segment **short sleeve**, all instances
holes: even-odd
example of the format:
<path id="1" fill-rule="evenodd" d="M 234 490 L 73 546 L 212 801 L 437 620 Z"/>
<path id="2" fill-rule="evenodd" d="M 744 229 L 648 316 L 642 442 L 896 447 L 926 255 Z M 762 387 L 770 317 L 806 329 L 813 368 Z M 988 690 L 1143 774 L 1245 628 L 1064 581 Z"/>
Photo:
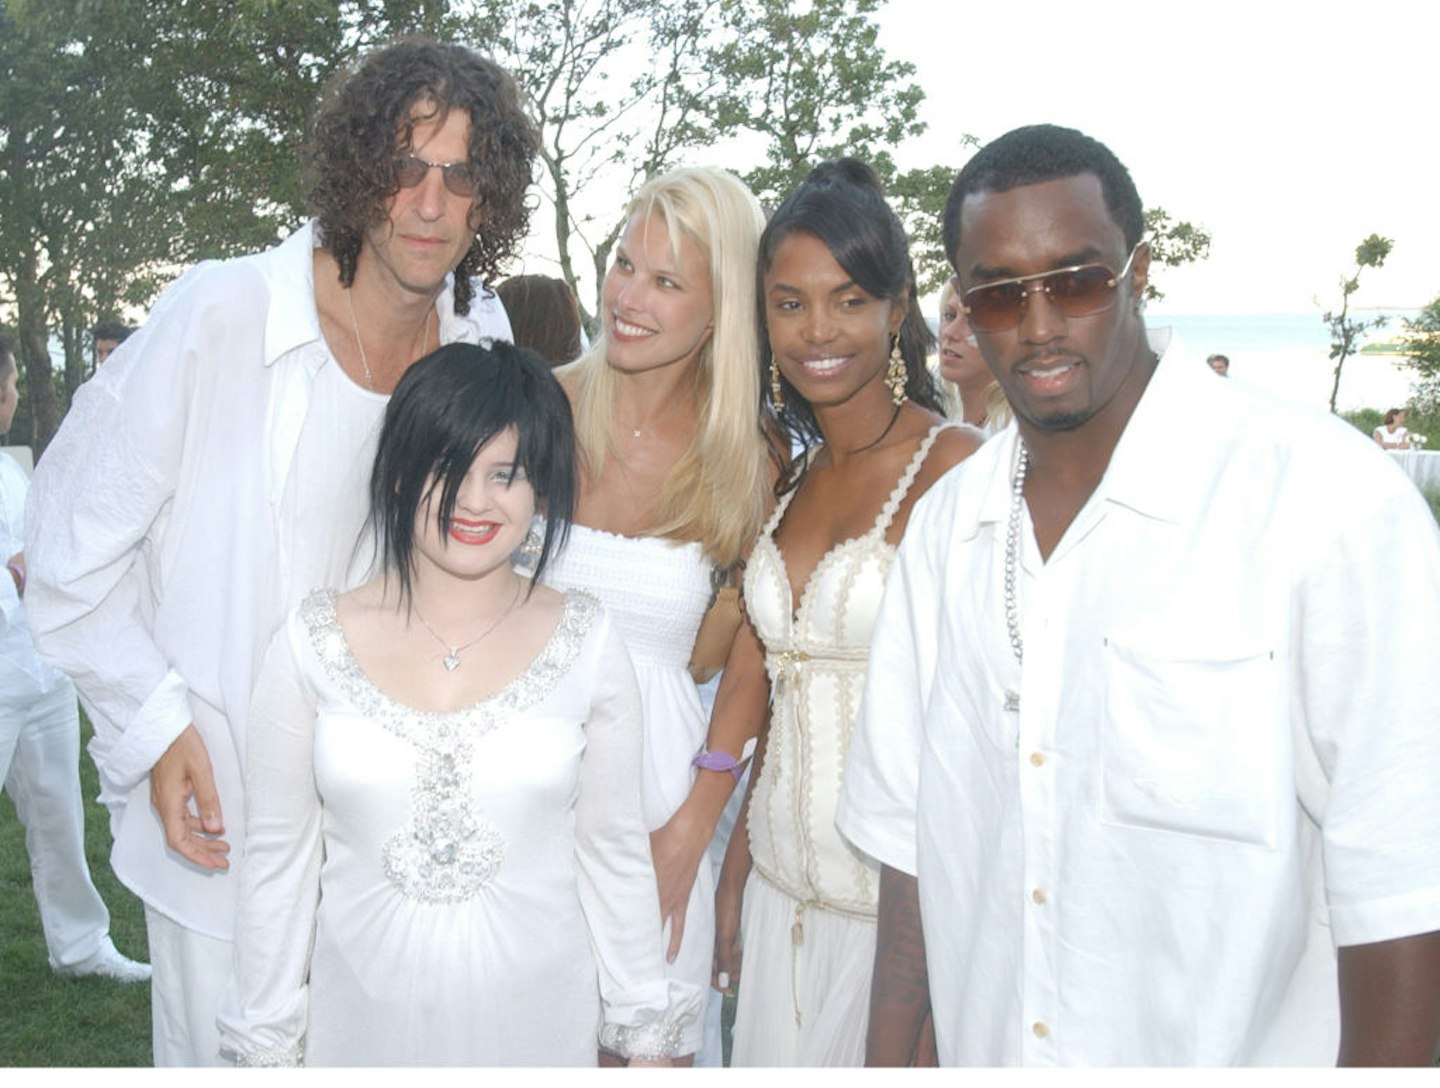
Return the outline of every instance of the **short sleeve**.
<path id="1" fill-rule="evenodd" d="M 1301 751 L 1301 796 L 1313 809 L 1322 826 L 1326 888 L 1334 940 L 1340 946 L 1369 943 L 1440 930 L 1440 747 L 1435 744 L 1435 721 L 1440 702 L 1440 528 L 1411 483 L 1397 474 L 1369 491 L 1363 500 L 1371 509 L 1346 509 L 1346 520 L 1332 538 L 1317 546 L 1299 584 L 1295 622 L 1300 653 L 1295 676 L 1308 751 Z"/>
<path id="2" fill-rule="evenodd" d="M 864 693 L 850 750 L 836 820 L 839 831 L 859 849 L 881 863 L 912 875 L 916 873 L 917 809 L 926 699 L 931 686 L 934 648 L 937 639 L 940 593 L 935 564 L 940 561 L 930 543 L 937 519 L 948 509 L 933 502 L 934 489 L 916 504 L 888 580 L 872 637 Z"/>

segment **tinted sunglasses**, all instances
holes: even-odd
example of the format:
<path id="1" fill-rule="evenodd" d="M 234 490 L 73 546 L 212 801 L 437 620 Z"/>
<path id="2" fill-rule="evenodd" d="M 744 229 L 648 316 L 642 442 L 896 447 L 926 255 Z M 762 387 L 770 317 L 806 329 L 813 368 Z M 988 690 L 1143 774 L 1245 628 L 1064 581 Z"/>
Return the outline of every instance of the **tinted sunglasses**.
<path id="1" fill-rule="evenodd" d="M 399 188 L 412 188 L 420 185 L 431 169 L 440 168 L 446 189 L 454 195 L 473 199 L 477 196 L 479 185 L 479 171 L 475 164 L 467 161 L 443 163 L 432 163 L 414 154 L 406 154 L 394 158 L 394 176 Z"/>
<path id="2" fill-rule="evenodd" d="M 1103 264 L 1093 263 L 986 283 L 962 292 L 961 301 L 972 330 L 981 333 L 1001 332 L 1017 327 L 1023 318 L 1031 294 L 1042 290 L 1067 318 L 1083 317 L 1107 310 L 1115 304 L 1117 286 L 1128 273 L 1142 242 L 1134 247 L 1121 270 L 1116 274 Z"/>

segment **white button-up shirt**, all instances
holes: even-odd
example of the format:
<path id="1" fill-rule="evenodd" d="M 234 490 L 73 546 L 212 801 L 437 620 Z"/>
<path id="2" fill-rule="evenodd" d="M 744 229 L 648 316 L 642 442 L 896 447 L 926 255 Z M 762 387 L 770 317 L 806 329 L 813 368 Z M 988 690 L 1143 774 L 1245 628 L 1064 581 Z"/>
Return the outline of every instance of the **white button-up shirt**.
<path id="1" fill-rule="evenodd" d="M 1004 613 L 1005 539 L 1017 445 L 1013 426 L 936 484 L 917 506 L 886 590 L 838 818 L 843 833 L 883 863 L 918 876 L 939 1052 L 944 1064 L 1329 1064 L 1338 1052 L 1335 948 L 1440 930 L 1440 750 L 1433 727 L 1440 702 L 1440 531 L 1415 488 L 1368 439 L 1344 425 L 1210 373 L 1201 360 L 1172 347 L 1151 381 L 1098 488 L 1045 562 L 1024 514 L 1017 580 L 1024 667 L 1013 656 Z"/>
<path id="2" fill-rule="evenodd" d="M 73 678 L 96 731 L 90 749 L 99 770 L 103 799 L 111 808 L 116 874 L 148 903 L 190 928 L 225 940 L 231 936 L 236 879 L 198 870 L 168 852 L 148 795 L 148 770 L 189 723 L 196 722 L 213 763 L 234 867 L 242 855 L 244 730 L 252 685 L 265 649 L 290 608 L 312 587 L 291 577 L 291 562 L 313 548 L 326 559 L 306 566 L 345 570 L 362 525 L 337 523 L 325 539 L 297 540 L 283 503 L 319 371 L 337 365 L 321 334 L 313 284 L 314 231 L 308 224 L 273 250 L 230 261 L 203 263 L 182 276 L 156 304 L 148 320 L 78 392 L 66 421 L 36 468 L 29 505 L 29 613 L 40 653 Z M 479 289 L 468 316 L 455 316 L 449 287 L 436 300 L 441 343 L 510 337 L 510 327 L 498 298 Z M 351 474 L 353 486 L 365 486 L 369 473 Z"/>

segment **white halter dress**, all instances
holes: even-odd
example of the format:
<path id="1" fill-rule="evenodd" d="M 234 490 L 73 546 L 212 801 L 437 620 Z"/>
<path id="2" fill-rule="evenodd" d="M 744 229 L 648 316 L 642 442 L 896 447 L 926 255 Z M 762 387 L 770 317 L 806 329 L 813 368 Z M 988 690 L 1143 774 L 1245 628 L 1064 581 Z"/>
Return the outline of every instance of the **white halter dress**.
<path id="1" fill-rule="evenodd" d="M 928 432 L 868 532 L 836 545 L 820 559 L 795 607 L 785 561 L 773 537 L 796 491 L 786 494 L 759 538 L 746 570 L 744 587 L 747 612 L 765 646 L 773 697 L 767 752 L 748 815 L 753 869 L 746 887 L 742 928 L 744 953 L 732 1061 L 735 1066 L 827 1066 L 863 1064 L 878 901 L 878 868 L 839 836 L 834 821 L 850 739 L 864 683 L 871 635 L 895 551 L 884 537 L 943 426 Z"/>

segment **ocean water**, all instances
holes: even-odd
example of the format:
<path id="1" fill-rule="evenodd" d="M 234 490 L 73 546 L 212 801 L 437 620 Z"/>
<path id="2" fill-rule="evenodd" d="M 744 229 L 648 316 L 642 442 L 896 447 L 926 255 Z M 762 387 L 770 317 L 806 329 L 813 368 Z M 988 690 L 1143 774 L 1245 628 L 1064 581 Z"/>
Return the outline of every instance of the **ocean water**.
<path id="1" fill-rule="evenodd" d="M 1203 356 L 1218 352 L 1230 356 L 1230 377 L 1259 385 L 1312 407 L 1328 408 L 1334 365 L 1329 358 L 1329 331 L 1318 312 L 1293 314 L 1206 315 L 1147 313 L 1146 324 L 1153 329 L 1168 327 L 1193 352 Z M 1414 376 L 1394 356 L 1356 355 L 1346 359 L 1336 406 L 1342 411 L 1364 408 L 1385 409 L 1406 404 Z M 1367 339 L 1379 343 L 1402 329 L 1400 318 L 1414 316 L 1415 311 L 1396 312 L 1383 330 L 1370 333 Z"/>

